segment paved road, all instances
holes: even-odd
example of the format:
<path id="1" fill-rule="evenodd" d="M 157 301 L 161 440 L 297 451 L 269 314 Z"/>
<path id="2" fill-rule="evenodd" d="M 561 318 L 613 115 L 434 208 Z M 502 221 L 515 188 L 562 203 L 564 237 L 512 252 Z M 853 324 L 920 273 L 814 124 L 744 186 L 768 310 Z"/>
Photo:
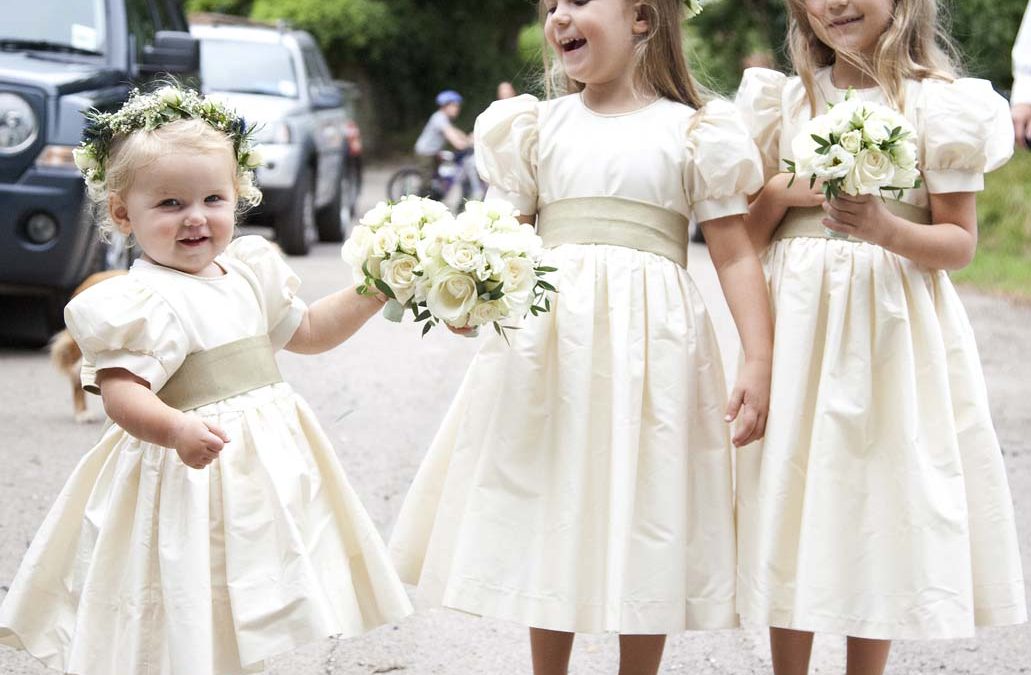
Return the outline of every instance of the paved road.
<path id="1" fill-rule="evenodd" d="M 280 359 L 283 373 L 310 402 L 331 437 L 352 482 L 381 531 L 386 535 L 428 443 L 478 344 L 437 330 L 421 341 L 412 326 L 375 321 L 346 344 L 329 354 L 307 357 L 284 353 Z M 99 424 L 77 425 L 71 420 L 69 386 L 50 368 L 44 353 L 0 349 L 0 597 L 4 593 L 30 540 L 73 465 L 99 436 Z M 516 625 L 433 609 L 351 641 L 328 640 L 275 659 L 268 670 L 273 675 L 461 674 L 513 675 L 530 673 L 525 629 Z M 1031 344 L 1031 308 L 971 293 L 963 293 L 981 346 L 995 418 L 1002 439 L 1019 519 L 1026 572 L 1031 573 L 1031 364 L 1026 355 Z M 971 640 L 898 643 L 888 672 L 909 675 L 951 674 L 1006 675 L 1031 672 L 1031 628 L 987 629 Z M 669 640 L 662 673 L 734 674 L 769 673 L 769 654 L 764 631 L 750 629 L 674 636 Z M 290 261 L 305 282 L 301 293 L 310 301 L 349 282 L 349 274 L 339 259 L 337 246 L 319 246 L 310 257 Z M 581 675 L 615 673 L 616 641 L 612 635 L 577 638 L 572 672 Z M 704 248 L 692 249 L 690 267 L 712 311 L 721 339 L 732 345 L 733 332 Z M 812 673 L 843 673 L 844 648 L 841 639 L 818 636 Z M 49 672 L 22 653 L 0 648 L 0 674 L 37 675 Z M 364 198 L 368 207 L 382 194 L 386 173 L 370 170 Z M 398 410 L 413 411 L 402 428 L 394 416 Z M 728 349 L 724 359 L 731 365 L 737 356 Z"/>

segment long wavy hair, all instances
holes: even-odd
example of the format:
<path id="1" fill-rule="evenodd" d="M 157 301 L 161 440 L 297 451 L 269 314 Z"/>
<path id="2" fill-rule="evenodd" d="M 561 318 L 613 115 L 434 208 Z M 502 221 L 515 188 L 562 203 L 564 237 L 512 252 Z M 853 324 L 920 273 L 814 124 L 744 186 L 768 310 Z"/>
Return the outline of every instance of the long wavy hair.
<path id="1" fill-rule="evenodd" d="M 943 27 L 943 13 L 937 0 L 895 0 L 889 25 L 879 38 L 873 54 L 870 58 L 858 53 L 833 49 L 821 41 L 810 24 L 804 0 L 785 0 L 789 13 L 788 43 L 789 53 L 795 70 L 804 84 L 812 111 L 815 115 L 819 104 L 816 95 L 815 72 L 818 68 L 832 65 L 840 57 L 858 68 L 884 91 L 890 103 L 901 111 L 905 106 L 905 79 L 921 80 L 931 78 L 951 81 L 960 75 L 958 51 Z"/>
<path id="2" fill-rule="evenodd" d="M 637 37 L 633 58 L 634 62 L 635 86 L 639 89 L 655 93 L 665 98 L 688 105 L 696 109 L 703 106 L 706 99 L 691 72 L 682 49 L 683 39 L 681 25 L 685 18 L 683 0 L 624 0 L 629 3 L 640 4 L 648 14 L 650 30 L 648 34 Z M 583 91 L 585 84 L 568 77 L 564 72 L 550 49 L 544 49 L 544 86 L 547 97 Z M 539 1 L 539 14 L 542 27 L 547 20 L 547 3 L 543 0 Z"/>

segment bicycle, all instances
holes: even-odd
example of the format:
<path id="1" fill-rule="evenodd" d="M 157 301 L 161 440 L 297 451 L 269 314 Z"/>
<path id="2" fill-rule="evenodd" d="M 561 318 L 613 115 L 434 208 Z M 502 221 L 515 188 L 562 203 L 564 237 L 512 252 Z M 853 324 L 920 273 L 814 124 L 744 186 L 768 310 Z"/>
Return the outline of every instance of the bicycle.
<path id="1" fill-rule="evenodd" d="M 402 196 L 413 194 L 430 198 L 447 203 L 448 198 L 456 185 L 460 187 L 457 203 L 448 205 L 458 207 L 467 200 L 483 197 L 477 193 L 476 185 L 464 169 L 464 163 L 471 150 L 458 152 L 442 151 L 436 155 L 433 174 L 427 185 L 423 170 L 416 166 L 404 166 L 390 177 L 387 184 L 387 197 L 390 202 L 397 202 Z"/>

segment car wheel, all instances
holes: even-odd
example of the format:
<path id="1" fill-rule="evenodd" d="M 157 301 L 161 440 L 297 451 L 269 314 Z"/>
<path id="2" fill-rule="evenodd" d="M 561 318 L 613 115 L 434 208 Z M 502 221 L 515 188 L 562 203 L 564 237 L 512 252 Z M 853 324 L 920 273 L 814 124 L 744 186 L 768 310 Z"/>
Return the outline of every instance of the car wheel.
<path id="1" fill-rule="evenodd" d="M 333 198 L 330 203 L 317 212 L 316 217 L 319 242 L 341 242 L 344 238 L 344 232 L 342 219 L 343 185 L 338 184 Z"/>
<path id="2" fill-rule="evenodd" d="M 311 168 L 306 166 L 299 173 L 289 210 L 277 218 L 276 229 L 278 243 L 286 255 L 305 255 L 309 252 L 311 244 L 318 239 L 316 220 L 314 175 Z"/>

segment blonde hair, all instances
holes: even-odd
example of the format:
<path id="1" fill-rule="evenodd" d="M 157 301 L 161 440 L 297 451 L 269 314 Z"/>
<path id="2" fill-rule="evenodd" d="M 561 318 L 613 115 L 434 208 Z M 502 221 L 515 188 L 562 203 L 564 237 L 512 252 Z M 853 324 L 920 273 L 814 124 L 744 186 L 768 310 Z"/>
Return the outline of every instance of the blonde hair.
<path id="1" fill-rule="evenodd" d="M 900 111 L 905 109 L 905 79 L 921 80 L 930 78 L 952 81 L 959 75 L 957 50 L 944 30 L 938 0 L 895 0 L 890 23 L 879 38 L 872 59 L 844 50 L 836 51 L 820 40 L 810 24 L 804 0 L 786 0 L 789 13 L 788 48 L 794 68 L 805 86 L 812 113 L 816 114 L 819 103 L 816 96 L 815 73 L 817 68 L 831 66 L 837 58 L 842 58 L 858 68 L 884 91 L 889 103 Z"/>
<path id="2" fill-rule="evenodd" d="M 685 18 L 683 0 L 625 0 L 640 5 L 648 14 L 650 30 L 647 35 L 637 36 L 634 54 L 635 87 L 648 89 L 665 98 L 688 105 L 696 109 L 700 108 L 707 102 L 688 65 L 682 47 L 683 43 L 681 25 Z M 571 93 L 583 91 L 585 84 L 569 78 L 557 64 L 554 55 L 549 55 L 550 50 L 544 49 L 545 92 L 549 99 L 553 93 Z M 545 0 L 539 0 L 539 13 L 542 26 L 547 18 L 547 6 Z"/>
<path id="3" fill-rule="evenodd" d="M 107 239 L 117 229 L 108 208 L 109 198 L 112 194 L 122 195 L 131 188 L 137 172 L 145 169 L 163 155 L 173 152 L 189 152 L 208 155 L 223 153 L 235 169 L 233 181 L 237 202 L 237 209 L 240 214 L 261 202 L 262 194 L 255 185 L 253 171 L 243 168 L 237 163 L 232 140 L 225 134 L 201 119 L 192 118 L 173 121 L 153 129 L 143 129 L 118 138 L 113 143 L 107 160 L 104 180 L 99 183 L 88 183 L 89 195 L 97 210 L 99 230 L 102 238 Z"/>

